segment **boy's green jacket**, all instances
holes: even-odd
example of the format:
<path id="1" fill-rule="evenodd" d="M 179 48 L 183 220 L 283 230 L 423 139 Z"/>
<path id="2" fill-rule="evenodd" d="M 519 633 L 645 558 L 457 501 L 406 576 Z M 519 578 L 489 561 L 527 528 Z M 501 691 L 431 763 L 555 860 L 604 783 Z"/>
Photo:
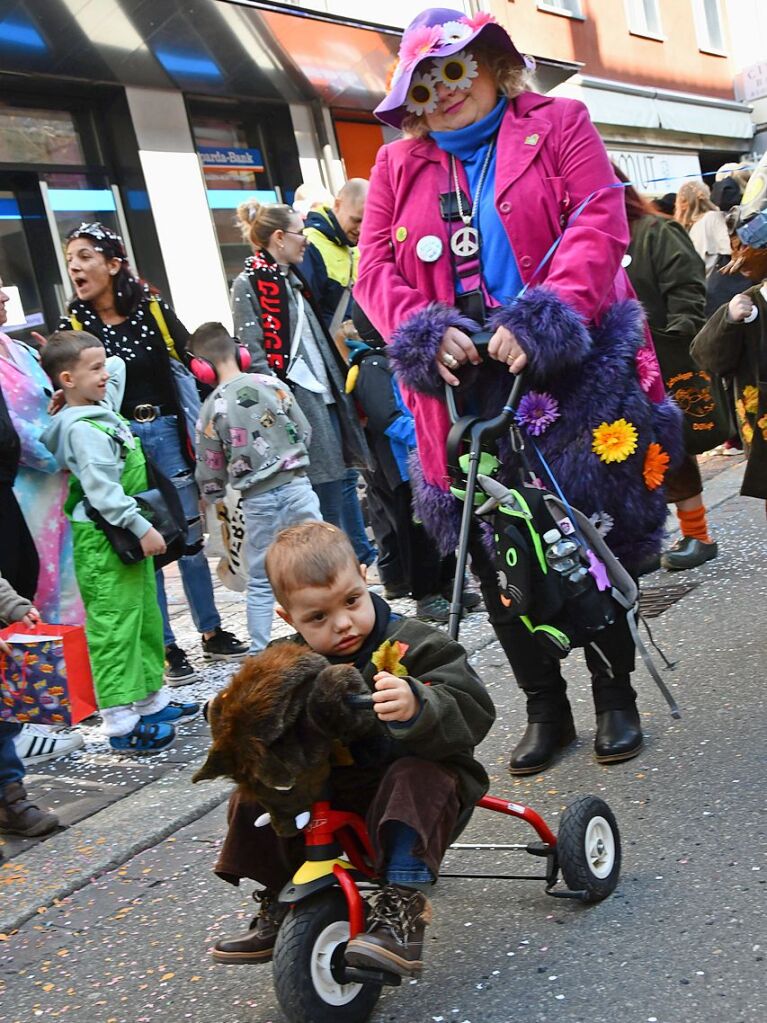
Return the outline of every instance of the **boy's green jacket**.
<path id="1" fill-rule="evenodd" d="M 485 768 L 474 758 L 474 747 L 484 739 L 495 719 L 495 708 L 485 686 L 469 663 L 465 649 L 441 631 L 417 620 L 392 617 L 385 630 L 385 637 L 362 672 L 365 681 L 374 690 L 374 677 L 380 669 L 406 676 L 421 706 L 420 712 L 410 724 L 388 724 L 388 731 L 395 741 L 395 756 L 413 756 L 442 763 L 456 771 L 459 781 L 461 803 L 466 807 L 473 805 L 488 789 L 489 781 Z"/>
<path id="2" fill-rule="evenodd" d="M 411 722 L 381 725 L 389 741 L 381 748 L 372 737 L 350 747 L 355 762 L 386 760 L 411 756 L 442 763 L 455 771 L 459 780 L 459 794 L 463 809 L 472 806 L 487 790 L 489 781 L 485 768 L 474 758 L 474 749 L 486 736 L 495 718 L 495 707 L 483 683 L 468 662 L 468 655 L 461 645 L 436 628 L 422 622 L 393 615 L 385 601 L 372 593 L 377 622 L 367 641 L 353 660 L 372 692 L 375 688 L 374 675 L 383 670 L 407 679 L 419 702 L 420 711 Z M 344 657 L 330 657 L 331 663 L 349 663 Z M 292 641 L 304 644 L 300 636 L 295 636 Z"/>

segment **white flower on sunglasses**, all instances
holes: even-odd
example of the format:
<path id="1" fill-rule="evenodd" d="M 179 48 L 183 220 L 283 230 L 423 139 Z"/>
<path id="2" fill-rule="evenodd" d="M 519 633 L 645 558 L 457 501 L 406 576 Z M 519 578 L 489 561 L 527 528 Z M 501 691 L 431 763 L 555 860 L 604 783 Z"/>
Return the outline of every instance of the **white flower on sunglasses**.
<path id="1" fill-rule="evenodd" d="M 478 63 L 469 51 L 459 51 L 458 53 L 435 60 L 431 73 L 435 84 L 442 84 L 447 88 L 465 90 L 471 88 L 472 80 L 478 76 Z"/>
<path id="2" fill-rule="evenodd" d="M 443 45 L 458 42 L 472 34 L 472 29 L 468 24 L 457 21 L 448 21 L 442 25 L 442 35 Z"/>
<path id="3" fill-rule="evenodd" d="M 413 76 L 409 87 L 405 105 L 409 112 L 418 116 L 431 113 L 436 109 L 438 99 L 434 79 L 430 73 L 418 73 Z"/>

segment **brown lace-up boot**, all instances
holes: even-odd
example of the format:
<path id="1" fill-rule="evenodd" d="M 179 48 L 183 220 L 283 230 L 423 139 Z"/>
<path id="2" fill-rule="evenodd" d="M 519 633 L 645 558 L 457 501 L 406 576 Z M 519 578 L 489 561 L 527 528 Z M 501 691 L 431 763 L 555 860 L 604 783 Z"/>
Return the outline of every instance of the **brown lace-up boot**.
<path id="1" fill-rule="evenodd" d="M 345 956 L 346 962 L 351 966 L 384 970 L 405 977 L 410 977 L 420 974 L 423 968 L 422 953 L 425 928 L 432 920 L 432 910 L 430 902 L 421 891 L 390 885 L 386 885 L 370 899 L 370 910 L 366 932 L 357 936 L 348 943 Z"/>
<path id="2" fill-rule="evenodd" d="M 216 943 L 211 954 L 216 961 L 227 964 L 264 963 L 271 961 L 278 931 L 289 907 L 278 902 L 278 892 L 267 889 L 253 893 L 253 898 L 259 905 L 259 911 L 251 922 L 250 929 L 243 935 Z"/>
<path id="3" fill-rule="evenodd" d="M 56 814 L 41 809 L 29 800 L 23 782 L 17 781 L 6 784 L 0 793 L 0 831 L 30 837 L 38 837 L 52 831 L 60 825 Z"/>

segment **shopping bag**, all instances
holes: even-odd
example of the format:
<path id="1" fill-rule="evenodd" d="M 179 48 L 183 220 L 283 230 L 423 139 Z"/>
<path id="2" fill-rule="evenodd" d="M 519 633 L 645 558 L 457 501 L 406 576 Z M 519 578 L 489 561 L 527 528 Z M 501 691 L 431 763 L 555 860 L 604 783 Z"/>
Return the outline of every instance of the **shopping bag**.
<path id="1" fill-rule="evenodd" d="M 683 425 L 685 450 L 688 455 L 699 455 L 711 450 L 733 435 L 730 422 L 729 403 L 721 377 L 710 374 L 696 367 L 690 358 L 687 340 L 677 338 L 656 330 L 653 335 L 666 389 L 683 413 Z"/>
<path id="2" fill-rule="evenodd" d="M 247 588 L 248 574 L 245 545 L 245 523 L 239 492 L 227 487 L 226 498 L 206 507 L 206 527 L 208 534 L 206 552 L 209 557 L 219 557 L 216 573 L 222 584 L 229 589 L 238 592 L 244 592 Z"/>
<path id="3" fill-rule="evenodd" d="M 10 654 L 0 653 L 0 721 L 15 723 L 31 723 L 43 725 L 74 725 L 97 710 L 85 632 L 82 626 L 65 626 L 40 623 L 32 627 L 16 623 L 0 630 L 0 636 L 10 648 Z"/>

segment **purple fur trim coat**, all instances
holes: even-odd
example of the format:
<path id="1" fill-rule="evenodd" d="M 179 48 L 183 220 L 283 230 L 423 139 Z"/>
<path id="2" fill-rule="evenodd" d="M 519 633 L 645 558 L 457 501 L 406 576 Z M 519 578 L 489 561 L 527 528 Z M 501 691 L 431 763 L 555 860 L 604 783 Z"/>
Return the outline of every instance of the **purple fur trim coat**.
<path id="1" fill-rule="evenodd" d="M 606 538 L 614 552 L 630 568 L 659 551 L 666 514 L 664 488 L 648 489 L 642 472 L 649 443 L 658 443 L 670 456 L 672 466 L 678 463 L 683 453 L 680 412 L 668 398 L 656 403 L 641 388 L 635 353 L 646 343 L 645 323 L 641 308 L 635 300 L 619 301 L 607 310 L 598 326 L 587 329 L 574 311 L 548 289 L 541 287 L 530 290 L 511 306 L 498 308 L 492 316 L 492 328 L 502 325 L 513 331 L 528 357 L 527 383 L 530 389 L 546 392 L 559 403 L 559 417 L 528 445 L 528 455 L 540 478 L 548 484 L 546 470 L 536 451 L 542 455 L 569 501 L 586 514 L 604 513 L 615 523 Z M 427 344 L 426 310 L 411 318 L 397 333 L 397 363 L 400 380 L 410 390 L 431 396 L 441 392 L 441 384 L 434 365 L 435 346 Z M 412 481 L 417 512 L 445 552 L 455 549 L 461 505 L 440 487 L 426 481 L 422 473 L 415 472 Z M 593 449 L 593 429 L 620 419 L 626 419 L 637 431 L 637 449 L 622 462 L 603 462 Z M 504 366 L 489 361 L 480 370 L 470 394 L 480 402 L 480 415 L 495 415 L 510 391 L 510 377 Z M 436 329 L 441 333 L 447 324 L 442 316 Z"/>

